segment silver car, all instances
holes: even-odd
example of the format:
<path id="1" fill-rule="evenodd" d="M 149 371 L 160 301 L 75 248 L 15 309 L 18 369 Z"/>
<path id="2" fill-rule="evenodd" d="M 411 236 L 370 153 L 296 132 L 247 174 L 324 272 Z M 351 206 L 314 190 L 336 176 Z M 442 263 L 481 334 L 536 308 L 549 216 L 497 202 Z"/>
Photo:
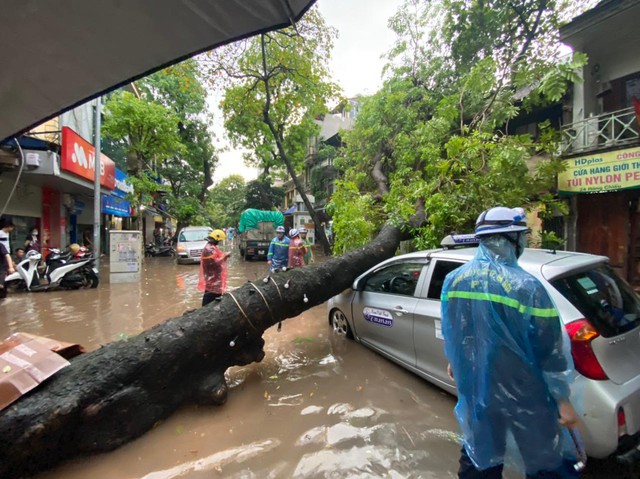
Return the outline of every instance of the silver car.
<path id="1" fill-rule="evenodd" d="M 205 226 L 190 226 L 182 229 L 179 234 L 176 247 L 177 259 L 178 264 L 188 264 L 199 263 L 203 249 L 206 244 L 206 238 L 212 230 L 212 228 Z"/>
<path id="2" fill-rule="evenodd" d="M 620 461 L 633 462 L 640 456 L 640 299 L 629 286 L 614 273 L 606 257 L 572 252 L 527 249 L 518 263 L 542 282 L 556 305 L 571 342 L 571 349 L 578 376 L 572 387 L 572 401 L 584 412 L 582 419 L 585 426 L 583 434 L 587 453 L 599 459 L 616 453 Z M 356 279 L 352 288 L 328 301 L 329 322 L 335 332 L 356 340 L 452 394 L 456 394 L 455 384 L 448 377 L 441 328 L 440 297 L 445 275 L 474 257 L 477 247 L 449 247 L 400 255 L 379 264 Z"/>

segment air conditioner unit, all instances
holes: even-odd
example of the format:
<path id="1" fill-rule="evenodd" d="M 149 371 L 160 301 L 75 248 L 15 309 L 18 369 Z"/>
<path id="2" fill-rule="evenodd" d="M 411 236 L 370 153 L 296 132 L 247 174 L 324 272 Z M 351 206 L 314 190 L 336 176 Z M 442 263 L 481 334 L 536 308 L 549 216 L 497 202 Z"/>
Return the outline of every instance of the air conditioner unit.
<path id="1" fill-rule="evenodd" d="M 11 151 L 2 149 L 0 149 L 0 170 L 12 170 L 18 168 L 20 164 L 18 157 Z"/>
<path id="2" fill-rule="evenodd" d="M 6 150 L 8 149 L 0 149 L 0 168 L 7 170 L 19 169 L 21 161 L 20 153 L 14 149 Z M 42 163 L 42 155 L 46 155 L 48 152 L 33 150 L 23 150 L 24 160 L 24 170 L 30 171 L 40 167 Z"/>
<path id="3" fill-rule="evenodd" d="M 46 152 L 36 151 L 24 150 L 25 167 L 26 169 L 31 170 L 35 169 L 41 166 L 42 162 L 41 154 L 46 154 Z"/>

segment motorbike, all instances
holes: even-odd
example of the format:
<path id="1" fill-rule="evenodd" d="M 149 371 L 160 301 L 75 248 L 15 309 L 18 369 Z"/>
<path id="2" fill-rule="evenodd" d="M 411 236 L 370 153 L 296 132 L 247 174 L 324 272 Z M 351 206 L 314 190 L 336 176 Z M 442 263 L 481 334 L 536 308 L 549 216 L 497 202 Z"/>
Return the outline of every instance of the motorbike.
<path id="1" fill-rule="evenodd" d="M 99 282 L 98 272 L 95 266 L 95 260 L 93 256 L 90 252 L 86 252 L 80 257 L 75 258 L 69 253 L 61 253 L 59 249 L 49 248 L 50 253 L 45 260 L 45 270 L 43 276 L 48 280 L 48 284 L 44 286 L 47 289 L 55 288 L 72 289 L 77 289 L 85 287 L 97 288 Z"/>
<path id="2" fill-rule="evenodd" d="M 150 257 L 174 257 L 176 253 L 174 248 L 169 244 L 165 244 L 161 246 L 158 246 L 153 243 L 148 243 L 145 248 L 145 256 Z"/>
<path id="3" fill-rule="evenodd" d="M 98 275 L 95 265 L 95 260 L 90 253 L 86 253 L 80 258 L 75 258 L 69 253 L 61 253 L 59 249 L 49 248 L 50 253 L 45 260 L 45 268 L 42 276 L 47 282 L 42 284 L 37 268 L 38 263 L 41 259 L 41 254 L 35 251 L 30 251 L 21 262 L 17 265 L 16 272 L 5 279 L 5 285 L 23 287 L 30 291 L 46 291 L 52 289 L 79 289 L 85 287 L 97 288 L 99 281 Z"/>
<path id="4" fill-rule="evenodd" d="M 5 277 L 5 287 L 16 287 L 20 289 L 25 289 L 29 290 L 39 284 L 39 280 L 38 265 L 42 257 L 40 253 L 32 249 L 31 251 L 27 252 L 22 261 L 16 265 L 15 272 Z"/>

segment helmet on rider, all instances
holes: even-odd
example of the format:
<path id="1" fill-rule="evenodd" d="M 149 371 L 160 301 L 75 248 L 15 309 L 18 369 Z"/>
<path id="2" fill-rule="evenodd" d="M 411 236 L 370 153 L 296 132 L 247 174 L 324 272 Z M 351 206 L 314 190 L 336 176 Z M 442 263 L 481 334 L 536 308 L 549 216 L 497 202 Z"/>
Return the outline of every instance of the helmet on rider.
<path id="1" fill-rule="evenodd" d="M 294 238 L 299 235 L 299 230 L 294 228 L 292 228 L 289 232 L 289 237 L 293 239 Z"/>
<path id="2" fill-rule="evenodd" d="M 298 231 L 299 231 L 300 234 L 307 233 L 308 231 L 304 226 L 302 227 L 300 227 Z"/>
<path id="3" fill-rule="evenodd" d="M 225 232 L 219 229 L 216 229 L 209 233 L 209 234 L 206 239 L 209 241 L 213 241 L 217 242 L 222 241 L 226 239 L 226 235 Z"/>
<path id="4" fill-rule="evenodd" d="M 285 233 L 285 229 L 284 226 L 278 226 L 276 229 L 276 233 L 279 234 L 283 234 Z"/>
<path id="5" fill-rule="evenodd" d="M 529 230 L 526 221 L 526 214 L 523 208 L 510 208 L 500 206 L 489 209 L 480 214 L 476 222 L 475 231 L 476 236 L 480 239 L 493 235 L 499 235 L 505 238 L 515 247 L 516 253 L 516 257 L 520 257 L 526 247 L 527 237 Z"/>

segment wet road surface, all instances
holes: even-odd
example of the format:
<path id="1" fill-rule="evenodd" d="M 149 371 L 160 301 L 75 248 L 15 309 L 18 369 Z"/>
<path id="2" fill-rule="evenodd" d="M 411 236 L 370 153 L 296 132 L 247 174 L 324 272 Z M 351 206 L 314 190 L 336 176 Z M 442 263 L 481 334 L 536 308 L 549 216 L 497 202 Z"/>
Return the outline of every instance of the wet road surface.
<path id="1" fill-rule="evenodd" d="M 324 304 L 284 322 L 281 333 L 272 328 L 265 333 L 265 358 L 261 363 L 231 368 L 227 374 L 230 390 L 228 402 L 222 407 L 185 406 L 142 437 L 110 453 L 72 461 L 41 475 L 37 479 L 124 478 L 162 479 L 223 477 L 228 478 L 455 478 L 459 449 L 453 413 L 454 398 L 360 345 L 331 334 Z M 178 266 L 169 258 L 146 258 L 140 284 L 110 284 L 105 280 L 96 290 L 14 293 L 1 307 L 0 338 L 19 331 L 80 343 L 90 350 L 112 341 L 120 340 L 200 305 L 201 295 L 197 290 L 198 266 Z M 245 262 L 234 255 L 229 266 L 229 286 L 233 288 L 263 276 L 267 268 L 265 262 Z M 589 478 L 624 477 L 605 466 Z M 504 474 L 510 479 L 520 476 Z"/>

